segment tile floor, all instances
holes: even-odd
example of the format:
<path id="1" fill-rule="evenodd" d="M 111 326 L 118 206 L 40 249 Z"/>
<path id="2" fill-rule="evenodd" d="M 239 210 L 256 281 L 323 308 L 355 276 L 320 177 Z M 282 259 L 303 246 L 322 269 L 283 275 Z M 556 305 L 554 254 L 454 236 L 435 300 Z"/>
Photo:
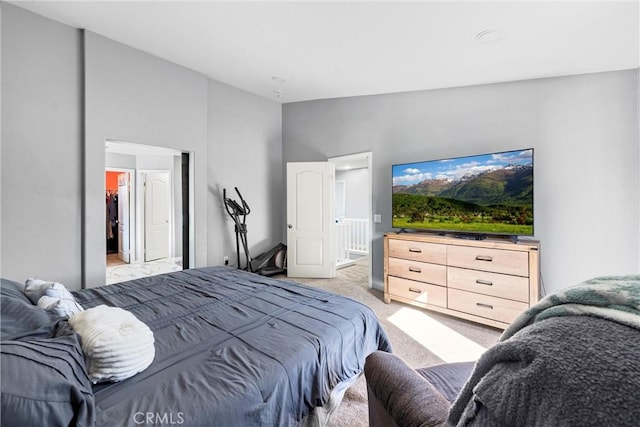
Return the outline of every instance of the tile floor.
<path id="1" fill-rule="evenodd" d="M 107 254 L 106 284 L 112 284 L 143 277 L 151 276 L 169 272 L 178 271 L 182 270 L 182 258 L 166 258 L 144 263 L 132 264 L 128 264 L 118 259 L 117 254 Z"/>

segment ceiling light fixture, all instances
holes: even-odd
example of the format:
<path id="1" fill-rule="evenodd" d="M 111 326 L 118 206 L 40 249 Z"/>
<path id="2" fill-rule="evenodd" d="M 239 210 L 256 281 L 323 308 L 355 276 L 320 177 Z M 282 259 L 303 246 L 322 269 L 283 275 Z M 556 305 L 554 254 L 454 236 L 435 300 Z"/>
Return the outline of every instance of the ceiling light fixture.
<path id="1" fill-rule="evenodd" d="M 480 43 L 487 44 L 494 43 L 501 39 L 501 33 L 497 30 L 493 29 L 489 29 L 479 32 L 475 37 Z"/>
<path id="2" fill-rule="evenodd" d="M 278 89 L 274 90 L 273 89 L 273 93 L 274 93 L 276 98 L 278 98 L 278 99 L 282 97 L 282 90 Z"/>

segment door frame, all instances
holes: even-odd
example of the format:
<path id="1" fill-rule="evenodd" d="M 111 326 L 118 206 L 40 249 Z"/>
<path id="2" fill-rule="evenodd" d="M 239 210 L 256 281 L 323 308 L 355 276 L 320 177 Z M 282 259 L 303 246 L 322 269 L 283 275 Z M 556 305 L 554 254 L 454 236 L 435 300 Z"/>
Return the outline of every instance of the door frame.
<path id="1" fill-rule="evenodd" d="M 136 215 L 135 208 L 136 186 L 136 170 L 132 169 L 115 167 L 105 167 L 105 172 L 129 173 L 130 184 L 129 205 L 129 263 L 132 263 L 136 258 L 137 253 L 135 245 L 136 239 Z"/>
<path id="2" fill-rule="evenodd" d="M 188 247 L 188 260 L 185 261 L 183 253 L 183 269 L 195 268 L 196 264 L 195 217 L 195 170 L 196 152 L 179 148 L 173 148 L 156 145 L 126 141 L 121 139 L 105 138 L 105 157 L 110 153 L 124 154 L 134 157 L 136 166 L 140 156 L 148 155 L 167 156 L 182 156 L 182 168 L 188 163 L 188 170 L 182 172 L 188 177 L 187 188 L 182 188 L 182 218 L 174 217 L 174 228 L 182 223 L 182 245 Z M 131 264 L 139 264 L 144 262 L 142 258 L 140 249 L 137 245 L 140 240 L 137 234 L 139 225 L 137 207 L 141 202 L 137 200 L 140 194 L 139 187 L 140 178 L 138 174 L 140 170 L 134 167 L 132 176 L 132 195 L 129 202 L 134 205 L 130 212 L 135 217 L 130 224 L 133 233 L 130 242 L 132 256 L 130 260 Z M 111 170 L 118 171 L 127 169 L 116 165 L 105 167 L 105 170 Z M 83 279 L 87 275 L 86 268 L 83 267 Z M 172 174 L 172 181 L 177 177 Z M 171 203 L 176 204 L 176 198 Z M 175 239 L 175 233 L 171 237 Z M 129 162 L 124 165 L 130 166 Z M 184 197 L 185 193 L 189 197 Z M 185 182 L 183 178 L 183 186 Z"/>
<path id="3" fill-rule="evenodd" d="M 332 157 L 328 158 L 327 161 L 335 163 L 360 162 L 366 162 L 368 171 L 369 180 L 368 203 L 368 234 L 369 238 L 368 247 L 369 254 L 368 283 L 369 288 L 372 288 L 373 284 L 372 278 L 373 276 L 373 243 L 373 173 L 372 152 L 361 152 L 361 153 Z"/>

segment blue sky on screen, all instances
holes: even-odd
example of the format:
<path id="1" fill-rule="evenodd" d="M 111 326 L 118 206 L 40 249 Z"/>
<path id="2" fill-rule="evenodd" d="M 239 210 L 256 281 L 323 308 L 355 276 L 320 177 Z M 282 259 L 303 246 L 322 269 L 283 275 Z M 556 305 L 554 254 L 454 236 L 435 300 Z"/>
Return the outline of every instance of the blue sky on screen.
<path id="1" fill-rule="evenodd" d="M 392 170 L 393 185 L 412 185 L 428 179 L 458 180 L 465 175 L 470 174 L 475 174 L 493 169 L 498 169 L 510 165 L 524 165 L 532 163 L 533 153 L 532 149 L 505 152 L 471 156 L 448 159 L 393 165 Z"/>

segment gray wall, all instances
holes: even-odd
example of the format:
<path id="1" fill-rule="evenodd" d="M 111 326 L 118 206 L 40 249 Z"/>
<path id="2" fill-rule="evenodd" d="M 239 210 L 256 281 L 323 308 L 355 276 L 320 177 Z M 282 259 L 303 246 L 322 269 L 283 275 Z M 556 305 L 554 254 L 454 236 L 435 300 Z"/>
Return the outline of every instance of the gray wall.
<path id="1" fill-rule="evenodd" d="M 313 161 L 360 152 L 373 151 L 374 211 L 382 215 L 383 222 L 375 225 L 373 262 L 375 286 L 380 287 L 382 276 L 381 234 L 390 229 L 390 168 L 393 163 L 534 146 L 536 165 L 536 236 L 542 241 L 542 272 L 548 292 L 600 274 L 637 273 L 640 269 L 640 189 L 638 121 L 638 70 L 420 92 L 305 102 L 281 105 L 219 83 L 197 73 L 88 32 L 84 41 L 79 31 L 2 2 L 2 154 L 1 264 L 3 277 L 22 281 L 31 275 L 56 280 L 76 288 L 104 283 L 104 246 L 102 205 L 105 137 L 195 152 L 196 265 L 220 264 L 223 255 L 234 255 L 233 227 L 222 210 L 220 191 L 238 186 L 254 210 L 248 218 L 249 240 L 256 254 L 284 237 L 282 161 Z M 82 71 L 86 71 L 86 146 L 82 142 Z"/>
<path id="2" fill-rule="evenodd" d="M 81 138 L 80 33 L 76 30 L 2 2 L 1 26 L 2 108 L 1 230 L 2 276 L 23 282 L 27 277 L 55 278 L 76 288 L 80 286 L 81 250 Z"/>
<path id="3" fill-rule="evenodd" d="M 284 226 L 282 201 L 283 197 L 282 140 L 281 132 L 282 122 L 280 104 L 245 92 L 241 93 L 234 88 L 210 79 L 209 84 L 209 117 L 208 192 L 210 226 L 208 230 L 210 264 L 222 264 L 224 255 L 229 256 L 230 265 L 236 265 L 236 255 L 234 223 L 225 210 L 222 197 L 223 189 L 227 189 L 227 197 L 240 202 L 234 187 L 238 188 L 252 211 L 246 219 L 250 252 L 253 257 L 270 248 L 281 241 L 281 231 Z M 244 253 L 241 248 L 240 258 L 244 267 Z"/>
<path id="4" fill-rule="evenodd" d="M 279 104 L 218 83 L 193 71 L 92 33 L 85 33 L 2 2 L 2 216 L 2 276 L 23 282 L 29 275 L 59 281 L 74 289 L 105 284 L 104 196 L 105 138 L 171 148 L 193 153 L 195 169 L 195 266 L 222 264 L 221 254 L 228 252 L 229 224 L 223 222 L 219 207 L 209 216 L 209 207 L 219 203 L 219 196 L 209 189 L 238 185 L 256 207 L 250 224 L 250 238 L 257 252 L 268 246 L 281 231 L 281 108 Z"/>
<path id="5" fill-rule="evenodd" d="M 369 170 L 365 168 L 363 169 L 357 169 L 342 171 L 336 171 L 336 181 L 345 181 L 345 214 L 346 218 L 364 219 L 368 218 L 369 211 L 368 206 L 369 200 L 368 196 L 369 188 Z"/>
<path id="6" fill-rule="evenodd" d="M 207 208 L 206 204 L 207 138 L 207 78 L 200 74 L 93 33 L 87 32 L 85 40 L 86 117 L 85 170 L 85 283 L 87 287 L 104 285 L 106 268 L 104 234 L 99 215 L 103 208 L 102 197 L 104 186 L 104 173 L 99 172 L 105 163 L 104 141 L 110 139 L 170 148 L 194 153 L 195 173 L 195 266 L 207 265 Z"/>
<path id="7" fill-rule="evenodd" d="M 335 156 L 368 151 L 373 152 L 373 211 L 382 215 L 382 223 L 375 224 L 373 252 L 374 286 L 381 289 L 383 276 L 382 253 L 382 234 L 391 229 L 391 164 L 533 147 L 535 162 L 535 235 L 541 242 L 541 271 L 547 293 L 598 275 L 640 273 L 640 146 L 638 132 L 638 70 L 626 71 L 407 93 L 290 103 L 283 106 L 283 143 L 284 161 L 317 161 Z"/>

